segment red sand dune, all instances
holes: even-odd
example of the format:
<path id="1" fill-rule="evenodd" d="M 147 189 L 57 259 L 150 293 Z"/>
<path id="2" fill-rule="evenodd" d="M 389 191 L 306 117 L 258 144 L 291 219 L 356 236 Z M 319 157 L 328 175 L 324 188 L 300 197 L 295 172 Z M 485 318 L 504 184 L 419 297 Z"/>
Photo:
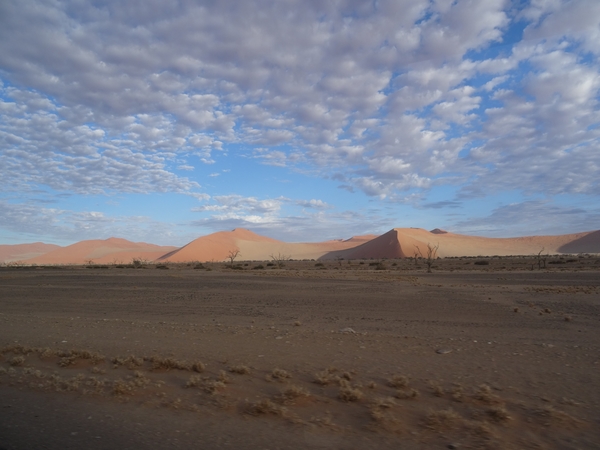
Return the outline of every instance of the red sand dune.
<path id="1" fill-rule="evenodd" d="M 441 257 L 480 256 L 534 255 L 543 250 L 543 254 L 572 253 L 600 253 L 600 231 L 553 236 L 533 236 L 513 238 L 489 238 L 456 234 L 438 229 L 430 231 L 416 228 L 395 228 L 380 236 L 370 235 L 358 236 L 345 240 L 335 240 L 313 243 L 288 243 L 259 235 L 246 229 L 219 232 L 201 237 L 180 248 L 133 242 L 118 238 L 84 241 L 65 247 L 50 246 L 40 243 L 15 246 L 0 246 L 0 257 L 10 254 L 13 261 L 17 259 L 29 264 L 84 264 L 90 261 L 97 263 L 129 263 L 133 258 L 151 261 L 187 262 L 194 261 L 226 261 L 230 252 L 239 251 L 236 261 L 251 260 L 263 261 L 282 256 L 291 259 L 360 259 L 403 258 L 421 254 L 427 256 L 427 245 L 439 246 L 437 254 Z M 25 253 L 14 252 L 31 252 L 35 256 Z M 46 249 L 51 249 L 43 254 Z"/>
<path id="2" fill-rule="evenodd" d="M 8 245 L 0 245 L 0 263 L 18 262 L 43 255 L 51 251 L 61 248 L 60 246 L 52 244 L 48 244 L 37 242 L 36 243 Z"/>
<path id="3" fill-rule="evenodd" d="M 348 259 L 388 258 L 399 258 L 412 257 L 416 254 L 426 256 L 428 244 L 432 246 L 439 246 L 437 253 L 439 257 L 473 256 L 484 256 L 531 255 L 536 254 L 542 250 L 544 254 L 569 253 L 587 252 L 592 253 L 600 252 L 600 231 L 554 236 L 533 236 L 513 238 L 489 238 L 456 234 L 437 229 L 430 232 L 424 229 L 406 228 L 396 228 L 375 239 L 353 248 L 324 255 L 321 259 L 331 259 L 341 257 Z"/>
<path id="4" fill-rule="evenodd" d="M 88 240 L 79 242 L 66 247 L 59 248 L 40 256 L 24 261 L 29 264 L 85 264 L 91 261 L 96 264 L 117 263 L 129 263 L 132 259 L 137 258 L 151 261 L 156 259 L 167 252 L 177 248 L 170 246 L 161 246 L 145 243 L 136 243 L 118 238 L 111 238 L 104 240 Z"/>
<path id="5" fill-rule="evenodd" d="M 262 236 L 245 229 L 235 229 L 229 232 L 223 231 L 201 237 L 180 248 L 161 257 L 160 261 L 180 262 L 197 261 L 223 261 L 228 259 L 228 255 L 233 251 L 240 251 L 237 260 L 270 260 L 273 256 L 277 257 L 282 255 L 292 259 L 316 259 L 329 252 L 350 248 L 363 243 L 375 237 L 371 235 L 354 237 L 347 240 L 335 240 L 318 243 L 288 243 Z"/>

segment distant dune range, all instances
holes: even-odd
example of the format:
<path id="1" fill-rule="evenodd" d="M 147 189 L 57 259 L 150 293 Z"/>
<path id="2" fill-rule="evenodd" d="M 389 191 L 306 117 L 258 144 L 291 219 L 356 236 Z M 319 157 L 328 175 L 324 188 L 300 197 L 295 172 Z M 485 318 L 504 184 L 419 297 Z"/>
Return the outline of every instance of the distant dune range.
<path id="1" fill-rule="evenodd" d="M 40 243 L 12 245 L 0 245 L 0 262 L 18 262 L 26 264 L 85 264 L 91 261 L 96 264 L 129 263 L 134 259 L 159 262 L 226 261 L 230 252 L 239 251 L 236 261 L 249 260 L 269 260 L 276 258 L 328 260 L 341 258 L 356 259 L 407 258 L 419 253 L 426 255 L 428 244 L 439 247 L 438 253 L 439 257 L 530 255 L 536 254 L 542 250 L 544 254 L 577 253 L 600 253 L 600 230 L 596 231 L 554 236 L 533 236 L 513 238 L 489 238 L 456 234 L 437 229 L 431 231 L 415 228 L 395 228 L 380 236 L 372 235 L 357 236 L 346 240 L 335 240 L 313 243 L 288 243 L 259 235 L 246 229 L 217 232 L 197 239 L 180 248 L 143 243 L 136 243 L 117 238 L 83 241 L 64 247 Z"/>
<path id="2" fill-rule="evenodd" d="M 37 243 L 9 245 L 0 245 L 0 262 L 4 262 L 21 261 L 26 260 L 40 256 L 61 248 L 59 245 L 47 244 L 39 242 L 35 242 Z"/>
<path id="3" fill-rule="evenodd" d="M 130 263 L 134 257 L 150 261 L 155 260 L 166 253 L 178 248 L 171 246 L 161 246 L 145 243 L 135 243 L 124 239 L 116 238 L 110 238 L 105 240 L 89 240 L 83 241 L 64 247 L 59 247 L 38 256 L 21 261 L 27 264 L 85 264 L 91 261 L 96 264 L 123 263 Z"/>

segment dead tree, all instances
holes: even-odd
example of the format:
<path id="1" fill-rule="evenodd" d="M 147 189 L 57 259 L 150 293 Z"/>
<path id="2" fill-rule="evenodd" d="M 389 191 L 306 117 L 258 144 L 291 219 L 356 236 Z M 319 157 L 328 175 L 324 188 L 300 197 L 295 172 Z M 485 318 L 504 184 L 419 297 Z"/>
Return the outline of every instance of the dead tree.
<path id="1" fill-rule="evenodd" d="M 240 250 L 238 249 L 234 249 L 236 250 L 230 250 L 228 253 L 228 259 L 230 260 L 230 264 L 232 268 L 235 259 L 239 254 L 240 256 Z"/>
<path id="2" fill-rule="evenodd" d="M 433 244 L 428 243 L 427 246 L 426 256 L 424 256 L 421 252 L 419 247 L 417 247 L 417 249 L 421 257 L 424 258 L 428 269 L 427 268 L 427 273 L 432 273 L 431 269 L 434 261 L 437 257 L 437 252 L 439 248 L 439 243 L 435 246 L 431 245 Z"/>
<path id="3" fill-rule="evenodd" d="M 284 262 L 289 260 L 291 256 L 284 255 L 280 253 L 276 254 L 278 255 L 271 254 L 270 256 L 280 270 L 284 265 Z"/>
<path id="4" fill-rule="evenodd" d="M 545 249 L 543 246 L 542 248 L 538 253 L 536 257 L 536 258 L 538 262 L 538 269 L 541 270 L 542 268 L 546 268 L 546 263 L 548 255 L 547 253 L 544 255 L 542 255 L 542 253 Z"/>

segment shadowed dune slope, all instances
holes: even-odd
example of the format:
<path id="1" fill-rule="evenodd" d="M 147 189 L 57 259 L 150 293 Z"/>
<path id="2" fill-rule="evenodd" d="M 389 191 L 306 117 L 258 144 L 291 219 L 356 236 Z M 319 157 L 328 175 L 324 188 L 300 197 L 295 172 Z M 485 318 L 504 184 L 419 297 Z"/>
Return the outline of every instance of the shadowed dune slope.
<path id="1" fill-rule="evenodd" d="M 128 263 L 134 258 L 149 260 L 154 260 L 177 247 L 169 246 L 161 246 L 145 243 L 135 243 L 124 239 L 116 238 L 111 238 L 104 240 L 88 240 L 79 242 L 66 247 L 62 247 L 42 255 L 24 261 L 29 264 L 84 264 L 90 261 L 97 264 L 116 263 Z"/>
<path id="2" fill-rule="evenodd" d="M 563 245 L 557 250 L 562 253 L 600 253 L 600 230 L 588 233 L 580 233 L 576 236 L 580 236 L 570 242 Z"/>
<path id="3" fill-rule="evenodd" d="M 262 236 L 245 229 L 235 229 L 231 231 L 224 231 L 201 237 L 180 248 L 160 257 L 159 261 L 179 262 L 198 261 L 204 262 L 209 261 L 223 261 L 228 259 L 228 255 L 233 251 L 240 251 L 237 260 L 269 260 L 273 257 L 283 257 L 293 259 L 316 259 L 329 252 L 357 246 L 375 237 L 374 235 L 357 236 L 347 240 L 335 240 L 316 243 L 289 243 Z"/>
<path id="4" fill-rule="evenodd" d="M 22 261 L 40 256 L 57 249 L 61 248 L 60 246 L 52 244 L 48 244 L 37 242 L 36 243 L 9 245 L 0 245 L 0 263 L 6 263 L 16 261 Z"/>
<path id="5" fill-rule="evenodd" d="M 489 238 L 456 234 L 436 229 L 431 232 L 423 229 L 407 228 L 396 228 L 377 238 L 351 249 L 333 252 L 323 255 L 321 259 L 345 258 L 346 259 L 395 258 L 412 257 L 416 254 L 426 256 L 428 244 L 432 246 L 439 245 L 438 256 L 443 257 L 470 256 L 488 256 L 527 255 L 536 254 L 543 250 L 543 254 L 572 253 L 587 252 L 592 253 L 600 251 L 600 231 L 554 236 L 533 236 L 513 238 Z"/>

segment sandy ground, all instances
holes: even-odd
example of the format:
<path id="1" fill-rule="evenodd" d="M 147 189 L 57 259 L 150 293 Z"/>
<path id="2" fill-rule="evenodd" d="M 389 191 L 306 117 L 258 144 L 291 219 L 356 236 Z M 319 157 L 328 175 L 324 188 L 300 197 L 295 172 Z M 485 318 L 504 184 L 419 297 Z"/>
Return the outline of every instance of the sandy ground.
<path id="1" fill-rule="evenodd" d="M 283 270 L 270 266 L 252 271 L 257 262 L 233 271 L 215 263 L 209 270 L 182 265 L 163 270 L 155 268 L 0 268 L 0 449 L 88 449 L 248 448 L 252 449 L 491 448 L 537 448 L 588 449 L 600 447 L 600 265 L 595 258 L 579 259 L 529 271 L 535 259 L 492 259 L 489 265 L 475 265 L 473 259 L 437 260 L 432 275 L 410 261 L 386 261 L 380 271 L 370 262 L 287 262 Z"/>

